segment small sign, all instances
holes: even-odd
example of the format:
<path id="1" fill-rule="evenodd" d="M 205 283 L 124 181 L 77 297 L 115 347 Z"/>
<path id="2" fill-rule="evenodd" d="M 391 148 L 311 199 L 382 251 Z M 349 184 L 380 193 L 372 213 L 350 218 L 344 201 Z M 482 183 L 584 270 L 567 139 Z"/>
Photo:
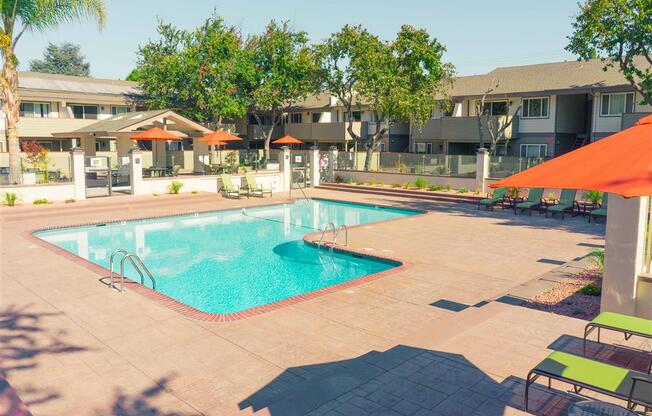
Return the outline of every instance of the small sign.
<path id="1" fill-rule="evenodd" d="M 302 157 L 300 156 L 295 156 L 295 158 L 294 162 L 297 163 L 301 163 Z"/>
<path id="2" fill-rule="evenodd" d="M 134 163 L 136 164 L 140 164 L 140 159 L 141 161 L 140 157 L 135 157 L 134 159 Z"/>
<path id="3" fill-rule="evenodd" d="M 96 158 L 91 158 L 90 161 L 90 166 L 95 168 L 99 168 L 104 166 L 104 163 L 105 159 L 100 157 Z"/>

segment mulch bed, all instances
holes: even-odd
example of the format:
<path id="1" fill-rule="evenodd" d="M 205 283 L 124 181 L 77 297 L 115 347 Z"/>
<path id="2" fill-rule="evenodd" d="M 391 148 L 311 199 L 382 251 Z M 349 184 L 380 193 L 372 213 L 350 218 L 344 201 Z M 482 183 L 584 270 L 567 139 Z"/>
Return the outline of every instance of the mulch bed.
<path id="1" fill-rule="evenodd" d="M 596 317 L 600 311 L 600 296 L 592 296 L 583 294 L 578 290 L 592 283 L 600 287 L 602 279 L 601 276 L 597 270 L 586 270 L 562 282 L 555 285 L 526 302 L 523 306 L 557 314 L 581 319 L 590 320 Z"/>

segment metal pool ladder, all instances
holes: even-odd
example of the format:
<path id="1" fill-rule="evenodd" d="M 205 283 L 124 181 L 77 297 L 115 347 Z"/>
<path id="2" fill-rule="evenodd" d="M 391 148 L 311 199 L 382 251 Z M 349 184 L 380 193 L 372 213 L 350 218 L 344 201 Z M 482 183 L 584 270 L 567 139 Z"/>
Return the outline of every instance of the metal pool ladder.
<path id="1" fill-rule="evenodd" d="M 333 236 L 332 241 L 330 241 L 330 249 L 332 250 L 333 246 L 337 244 L 339 235 L 341 231 L 344 231 L 345 241 L 344 245 L 348 247 L 348 227 L 344 224 L 337 228 L 334 223 L 332 222 L 325 225 L 320 238 L 317 242 L 318 249 L 323 245 L 327 245 L 329 242 L 324 240 L 327 232 L 332 229 L 332 234 Z"/>
<path id="2" fill-rule="evenodd" d="M 120 262 L 120 287 L 119 291 L 124 292 L 124 263 L 128 259 L 135 271 L 137 271 L 140 276 L 140 284 L 144 286 L 144 271 L 146 273 L 152 284 L 152 289 L 156 291 L 156 282 L 153 276 L 137 254 L 128 252 L 124 249 L 119 248 L 113 251 L 110 257 L 110 281 L 109 288 L 115 288 L 114 279 L 115 274 L 114 271 L 114 259 L 117 254 L 122 254 L 123 256 Z"/>

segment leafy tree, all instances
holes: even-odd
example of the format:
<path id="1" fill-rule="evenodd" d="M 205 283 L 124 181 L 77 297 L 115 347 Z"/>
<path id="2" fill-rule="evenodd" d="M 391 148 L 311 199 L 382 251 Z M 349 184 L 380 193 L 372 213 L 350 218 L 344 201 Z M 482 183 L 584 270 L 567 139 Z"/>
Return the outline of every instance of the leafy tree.
<path id="1" fill-rule="evenodd" d="M 308 38 L 305 32 L 292 30 L 287 22 L 279 23 L 271 20 L 263 34 L 253 36 L 248 39 L 244 51 L 246 64 L 243 68 L 241 85 L 249 101 L 249 109 L 265 137 L 265 158 L 269 159 L 269 146 L 276 126 L 280 124 L 285 113 L 297 102 L 306 98 L 309 94 L 317 92 L 317 76 L 318 66 L 315 62 L 316 58 L 308 46 Z"/>
<path id="2" fill-rule="evenodd" d="M 489 112 L 485 104 L 487 103 L 487 97 L 495 91 L 500 86 L 500 79 L 492 79 L 490 85 L 484 92 L 480 100 L 475 100 L 475 110 L 479 136 L 480 148 L 484 149 L 484 134 L 485 130 L 489 133 L 490 143 L 489 153 L 495 156 L 498 143 L 503 141 L 506 148 L 512 136 L 506 136 L 505 132 L 511 125 L 521 111 L 522 103 L 517 107 L 512 116 L 498 117 L 492 117 Z M 507 108 L 508 114 L 510 102 L 507 102 Z"/>
<path id="3" fill-rule="evenodd" d="M 436 98 L 452 82 L 453 66 L 442 62 L 442 55 L 446 48 L 435 39 L 430 37 L 427 31 L 404 25 L 393 42 L 384 42 L 359 26 L 346 26 L 315 48 L 320 61 L 320 83 L 322 88 L 337 98 L 344 107 L 348 125 L 347 130 L 352 138 L 363 143 L 366 150 L 365 170 L 369 169 L 373 152 L 394 124 L 410 122 L 421 126 L 429 119 L 432 109 L 440 103 Z M 373 133 L 367 137 L 359 137 L 353 129 L 352 109 L 360 108 L 362 104 L 368 105 L 373 114 Z"/>
<path id="4" fill-rule="evenodd" d="M 235 27 L 225 25 L 223 19 L 218 16 L 214 16 L 207 19 L 204 24 L 192 31 L 178 29 L 170 24 L 160 23 L 158 29 L 160 39 L 146 44 L 139 49 L 138 67 L 128 76 L 139 83 L 150 107 L 159 108 L 173 108 L 188 117 L 217 129 L 224 121 L 245 115 L 249 102 L 237 84 L 243 63 L 241 36 Z"/>
<path id="5" fill-rule="evenodd" d="M 30 70 L 38 72 L 88 77 L 90 74 L 90 64 L 86 62 L 85 58 L 80 52 L 80 46 L 67 42 L 60 45 L 49 43 L 44 52 L 42 60 L 32 60 L 30 63 Z"/>
<path id="6" fill-rule="evenodd" d="M 333 34 L 322 43 L 315 46 L 315 52 L 321 66 L 319 72 L 319 82 L 322 90 L 337 98 L 339 102 L 344 108 L 345 120 L 348 120 L 347 130 L 351 138 L 356 142 L 360 140 L 360 136 L 354 131 L 352 113 L 354 109 L 361 110 L 361 98 L 358 93 L 360 80 L 364 75 L 359 73 L 364 67 L 363 62 L 369 49 L 382 47 L 381 41 L 377 37 L 372 35 L 365 29 L 360 26 L 345 25 L 340 31 Z"/>
<path id="7" fill-rule="evenodd" d="M 128 81 L 138 82 L 139 80 L 139 72 L 137 68 L 134 68 L 127 76 L 125 79 Z"/>
<path id="8" fill-rule="evenodd" d="M 569 37 L 569 43 L 566 49 L 578 55 L 580 59 L 586 60 L 601 57 L 605 62 L 605 70 L 616 65 L 634 89 L 642 95 L 644 100 L 648 105 L 652 105 L 652 0 L 586 0 L 581 7 L 580 12 L 573 24 L 574 33 Z"/>
<path id="9" fill-rule="evenodd" d="M 1 0 L 0 5 L 0 12 L 2 21 L 0 25 L 0 48 L 2 52 L 3 66 L 0 75 L 4 103 L 3 110 L 6 116 L 9 153 L 10 182 L 18 183 L 22 182 L 18 126 L 20 99 L 18 91 L 18 85 L 17 68 L 18 60 L 15 54 L 15 47 L 25 31 L 44 31 L 64 23 L 90 18 L 96 20 L 99 26 L 103 26 L 106 14 L 103 0 Z"/>

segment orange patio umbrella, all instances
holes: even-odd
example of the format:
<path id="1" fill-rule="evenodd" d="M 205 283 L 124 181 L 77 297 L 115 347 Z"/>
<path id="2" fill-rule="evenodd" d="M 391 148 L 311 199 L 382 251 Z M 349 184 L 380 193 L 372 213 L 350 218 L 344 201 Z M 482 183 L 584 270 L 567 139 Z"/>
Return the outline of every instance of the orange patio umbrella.
<path id="1" fill-rule="evenodd" d="M 239 137 L 224 131 L 219 130 L 208 134 L 200 138 L 198 142 L 203 142 L 211 144 L 215 144 L 214 142 L 218 141 L 222 142 L 239 141 L 243 140 Z"/>
<path id="2" fill-rule="evenodd" d="M 182 138 L 170 132 L 157 127 L 153 127 L 145 131 L 140 132 L 133 135 L 131 137 L 132 140 L 142 140 L 163 141 L 174 140 L 178 141 L 183 139 Z"/>
<path id="3" fill-rule="evenodd" d="M 652 114 L 641 119 L 632 127 L 509 177 L 490 185 L 493 188 L 505 186 L 511 187 L 577 189 L 582 190 L 596 190 L 620 195 L 626 197 L 652 196 Z"/>
<path id="4" fill-rule="evenodd" d="M 178 141 L 182 140 L 182 138 L 168 131 L 162 129 L 158 127 L 154 127 L 149 129 L 135 134 L 131 136 L 131 140 L 138 140 L 161 141 Z M 154 159 L 154 165 L 156 165 L 156 153 L 158 152 L 153 151 Z"/>
<path id="5" fill-rule="evenodd" d="M 286 135 L 272 142 L 272 144 L 281 144 L 285 145 L 300 144 L 304 144 L 304 142 L 289 135 Z"/>

